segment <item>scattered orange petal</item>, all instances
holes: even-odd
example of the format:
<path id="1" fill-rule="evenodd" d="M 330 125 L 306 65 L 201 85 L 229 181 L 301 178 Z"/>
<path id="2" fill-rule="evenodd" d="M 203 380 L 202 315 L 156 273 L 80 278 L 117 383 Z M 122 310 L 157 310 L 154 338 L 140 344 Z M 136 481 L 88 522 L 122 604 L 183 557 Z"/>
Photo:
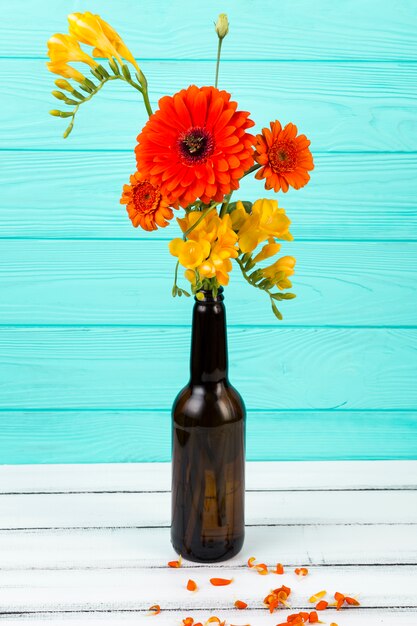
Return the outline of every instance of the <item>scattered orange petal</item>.
<path id="1" fill-rule="evenodd" d="M 288 597 L 291 593 L 291 589 L 283 585 L 281 587 L 271 591 L 264 599 L 264 604 L 266 604 L 269 608 L 270 613 L 273 613 L 274 610 L 279 607 L 280 604 L 288 608 L 290 606 L 287 602 Z"/>
<path id="2" fill-rule="evenodd" d="M 329 604 L 327 601 L 323 600 L 322 600 L 318 602 L 316 606 L 315 605 L 316 610 L 321 611 L 327 609 L 327 608 Z"/>
<path id="3" fill-rule="evenodd" d="M 319 620 L 318 615 L 316 611 L 311 611 L 309 615 L 309 623 L 319 623 Z"/>
<path id="4" fill-rule="evenodd" d="M 246 609 L 248 605 L 246 602 L 240 600 L 236 600 L 234 604 L 234 606 L 238 609 Z"/>
<path id="5" fill-rule="evenodd" d="M 294 570 L 296 575 L 302 577 L 309 575 L 307 574 L 309 573 L 307 568 L 303 567 L 299 568 L 297 568 Z"/>
<path id="6" fill-rule="evenodd" d="M 347 604 L 355 606 L 360 606 L 360 604 L 358 600 L 354 598 L 350 597 L 345 597 L 345 600 Z"/>
<path id="7" fill-rule="evenodd" d="M 188 617 L 183 619 L 183 625 L 186 626 L 193 626 L 194 624 L 194 619 L 192 617 Z M 197 625 L 198 624 L 194 625 L 197 626 Z"/>
<path id="8" fill-rule="evenodd" d="M 284 574 L 284 568 L 282 564 L 277 562 L 276 569 L 272 571 L 272 573 L 281 575 Z"/>
<path id="9" fill-rule="evenodd" d="M 194 580 L 190 579 L 189 579 L 186 587 L 188 591 L 192 591 L 192 592 L 197 590 L 197 585 Z"/>
<path id="10" fill-rule="evenodd" d="M 205 624 L 216 623 L 220 625 L 221 626 L 225 626 L 226 621 L 221 621 L 218 617 L 214 616 L 212 616 L 207 620 Z"/>
<path id="11" fill-rule="evenodd" d="M 249 568 L 255 567 L 254 566 L 254 564 L 256 560 L 256 557 L 250 557 L 247 562 Z"/>
<path id="12" fill-rule="evenodd" d="M 261 575 L 267 575 L 269 572 L 267 565 L 263 563 L 262 563 L 254 566 L 257 572 Z"/>
<path id="13" fill-rule="evenodd" d="M 334 622 L 333 622 L 329 625 L 332 626 L 339 626 Z"/>
<path id="14" fill-rule="evenodd" d="M 171 568 L 180 568 L 182 564 L 182 557 L 180 556 L 178 560 L 174 561 L 172 561 L 168 562 L 168 566 Z"/>
<path id="15" fill-rule="evenodd" d="M 211 577 L 210 582 L 213 586 L 225 586 L 231 584 L 233 581 L 233 579 L 213 578 L 212 579 Z"/>
<path id="16" fill-rule="evenodd" d="M 148 609 L 149 613 L 149 615 L 158 615 L 161 611 L 161 609 L 159 605 L 153 605 Z"/>
<path id="17" fill-rule="evenodd" d="M 323 590 L 321 591 L 316 593 L 312 596 L 310 597 L 309 602 L 311 603 L 315 603 L 322 598 L 327 594 L 327 591 Z"/>

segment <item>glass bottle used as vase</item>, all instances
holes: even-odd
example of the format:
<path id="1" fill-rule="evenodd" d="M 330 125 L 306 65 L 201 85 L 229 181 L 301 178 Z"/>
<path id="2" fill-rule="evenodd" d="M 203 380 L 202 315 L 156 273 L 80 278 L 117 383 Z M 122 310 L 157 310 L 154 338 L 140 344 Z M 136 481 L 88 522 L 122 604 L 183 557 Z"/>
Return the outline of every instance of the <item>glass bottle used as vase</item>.
<path id="1" fill-rule="evenodd" d="M 173 406 L 172 473 L 172 515 L 171 538 L 174 549 L 185 558 L 193 561 L 210 562 L 226 560 L 238 553 L 243 545 L 244 537 L 245 409 L 241 396 L 229 382 L 225 310 L 223 292 L 221 287 L 216 297 L 209 291 L 200 291 L 201 300 L 196 299 L 193 312 L 190 383 L 179 392 Z"/>

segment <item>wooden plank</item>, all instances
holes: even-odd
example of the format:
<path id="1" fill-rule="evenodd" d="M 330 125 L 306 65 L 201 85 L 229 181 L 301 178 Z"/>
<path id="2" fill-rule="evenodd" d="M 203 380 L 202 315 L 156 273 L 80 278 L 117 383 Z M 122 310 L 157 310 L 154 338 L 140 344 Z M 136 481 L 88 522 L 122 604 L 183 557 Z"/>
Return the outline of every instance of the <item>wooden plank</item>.
<path id="1" fill-rule="evenodd" d="M 135 167 L 133 154 L 115 153 L 24 152 L 6 152 L 2 163 L 3 181 L 0 199 L 0 232 L 3 237 L 74 238 L 93 237 L 141 239 L 170 238 L 178 231 L 173 222 L 170 227 L 151 234 L 133 228 L 119 200 L 122 186 Z M 293 190 L 279 197 L 279 204 L 285 208 L 293 222 L 292 231 L 296 239 L 322 239 L 387 240 L 408 239 L 417 240 L 417 213 L 416 208 L 417 186 L 417 154 L 320 154 L 315 156 L 316 167 L 310 185 L 297 192 Z M 255 180 L 247 178 L 236 198 L 274 197 Z M 19 189 L 19 210 L 16 209 L 15 189 Z"/>
<path id="2" fill-rule="evenodd" d="M 279 586 L 284 583 L 291 588 L 291 604 L 293 610 L 312 609 L 307 599 L 320 589 L 327 589 L 331 598 L 335 591 L 341 589 L 349 595 L 358 596 L 363 607 L 390 608 L 394 599 L 397 607 L 408 607 L 416 609 L 415 584 L 416 567 L 368 567 L 364 566 L 359 568 L 355 567 L 310 568 L 310 575 L 300 582 L 292 572 L 281 576 L 261 576 L 247 568 L 237 570 L 232 567 L 221 569 L 222 576 L 235 579 L 231 586 L 220 588 L 211 586 L 208 579 L 215 574 L 215 568 L 210 571 L 187 567 L 187 571 L 165 569 L 72 570 L 0 571 L 0 589 L 3 593 L 0 599 L 0 611 L 4 613 L 26 611 L 66 611 L 97 610 L 101 611 L 138 610 L 146 611 L 151 604 L 158 603 L 167 610 L 185 611 L 184 617 L 194 610 L 205 609 L 215 614 L 233 607 L 234 600 L 238 597 L 245 600 L 256 611 L 268 613 L 262 601 L 275 583 Z M 185 588 L 189 577 L 200 585 L 200 590 L 195 593 L 188 592 Z M 326 611 L 325 617 L 334 619 L 344 614 L 333 609 Z"/>
<path id="3" fill-rule="evenodd" d="M 0 399 L 3 409 L 54 408 L 150 409 L 168 408 L 179 390 L 188 380 L 190 328 L 159 327 L 152 330 L 148 328 L 87 327 L 11 328 L 3 327 L 0 332 L 0 378 L 2 382 Z M 249 409 L 377 409 L 414 409 L 417 402 L 417 390 L 414 373 L 417 366 L 417 331 L 413 329 L 284 328 L 278 326 L 263 328 L 229 328 L 229 338 L 231 379 L 242 394 Z"/>
<path id="4" fill-rule="evenodd" d="M 258 130 L 278 117 L 284 123 L 292 121 L 312 140 L 312 151 L 415 151 L 417 136 L 417 63 L 301 63 L 242 62 L 224 64 L 221 74 L 221 86 L 231 92 L 243 110 L 250 111 Z M 53 75 L 45 71 L 45 60 L 23 61 L 6 59 L 0 61 L 0 95 L 2 103 L 3 131 L 0 138 L 0 148 L 47 149 L 115 149 L 134 150 L 136 137 L 146 121 L 147 115 L 138 93 L 128 85 L 117 82 L 105 86 L 93 103 L 83 106 L 77 115 L 74 131 L 66 142 L 61 138 L 68 122 L 47 115 L 49 109 L 61 108 L 67 110 L 49 93 L 55 88 Z M 214 66 L 212 62 L 164 62 L 150 62 L 146 68 L 150 83 L 150 98 L 153 108 L 164 94 L 172 94 L 191 83 L 212 84 Z M 20 79 L 24 67 L 25 82 Z"/>
<path id="5" fill-rule="evenodd" d="M 2 615 L 2 626 L 31 625 L 35 623 L 40 626 L 49 624 L 66 623 L 76 626 L 103 626 L 108 624 L 112 626 L 126 626 L 142 624 L 147 625 L 148 621 L 140 611 L 92 613 L 87 611 L 78 613 L 37 613 L 33 615 L 20 614 L 9 617 Z M 336 614 L 333 619 L 343 619 L 343 626 L 381 626 L 381 624 L 395 624 L 395 626 L 415 626 L 417 619 L 417 612 L 411 608 L 402 610 L 394 609 L 365 610 L 358 608 L 350 611 L 345 610 L 342 615 Z M 271 626 L 274 622 L 268 613 L 248 610 L 244 611 L 244 615 L 238 614 L 236 610 L 222 611 L 221 617 L 226 620 L 228 624 L 248 622 L 257 626 Z M 183 611 L 168 611 L 158 615 L 158 626 L 170 626 L 181 623 L 186 616 Z M 204 623 L 212 614 L 207 611 L 193 611 L 192 616 L 196 622 Z M 281 611 L 278 615 L 274 614 L 275 620 L 280 619 L 285 621 L 289 611 Z"/>
<path id="6" fill-rule="evenodd" d="M 259 560 L 273 566 L 280 560 L 288 571 L 301 564 L 328 566 L 338 565 L 346 567 L 361 565 L 409 565 L 417 563 L 417 535 L 415 525 L 331 525 L 301 525 L 266 527 L 250 526 L 246 528 L 246 539 L 241 553 L 229 561 L 213 565 L 201 564 L 200 568 L 204 571 L 209 568 L 244 568 L 249 557 L 256 555 Z M 102 528 L 98 529 L 73 529 L 0 531 L 0 569 L 11 570 L 123 568 L 165 568 L 167 561 L 176 558 L 170 543 L 169 528 Z M 184 568 L 195 567 L 192 563 L 184 561 Z"/>
<path id="7" fill-rule="evenodd" d="M 166 241 L 17 241 L 2 241 L 3 260 L 0 264 L 0 291 L 7 294 L 7 299 L 0 307 L 0 324 L 118 324 L 163 325 L 190 324 L 191 301 L 185 298 L 173 300 L 171 294 L 175 260 L 169 253 Z M 297 260 L 297 271 L 292 284 L 298 299 L 282 305 L 284 325 L 335 325 L 354 326 L 415 325 L 417 304 L 417 243 L 399 243 L 365 242 L 360 245 L 356 242 L 294 242 L 282 245 L 281 254 L 293 254 Z M 238 268 L 235 264 L 227 294 L 228 319 L 231 324 L 245 322 L 248 326 L 276 325 L 267 296 L 247 284 Z M 141 268 L 140 276 L 131 268 Z M 327 314 L 323 320 L 323 308 Z M 182 278 L 185 287 L 189 284 Z"/>
<path id="8" fill-rule="evenodd" d="M 99 0 L 90 0 L 88 10 L 99 13 L 119 31 L 140 62 L 150 57 L 181 58 L 215 58 L 216 45 L 213 22 L 221 10 L 227 10 L 231 21 L 231 30 L 225 45 L 224 58 L 283 59 L 413 59 L 417 53 L 415 34 L 416 12 L 415 2 L 404 1 L 395 5 L 389 2 L 350 0 L 348 4 L 335 6 L 330 0 L 322 0 L 313 4 L 307 0 L 282 0 L 278 7 L 274 0 L 264 0 L 261 10 L 255 10 L 251 0 L 234 0 L 196 5 L 192 0 L 168 3 L 163 0 L 157 0 L 150 5 L 139 5 L 133 0 L 118 0 L 117 4 L 104 4 Z M 19 5 L 21 20 L 17 24 L 10 11 L 5 13 L 0 32 L 1 54 L 19 56 L 44 55 L 46 41 L 53 32 L 66 32 L 66 15 L 73 10 L 84 10 L 78 2 L 38 0 L 35 10 L 32 0 L 20 0 Z M 256 45 L 247 46 L 255 37 Z"/>
<path id="9" fill-rule="evenodd" d="M 52 528 L 95 528 L 168 526 L 170 516 L 170 494 L 166 492 L 146 493 L 99 493 L 0 495 L 1 511 L 0 528 L 7 529 Z M 267 500 L 264 492 L 248 492 L 246 499 L 247 525 L 328 524 L 384 524 L 417 523 L 417 492 L 412 490 L 388 491 L 351 491 L 348 496 L 342 491 L 293 492 L 289 491 L 268 492 Z"/>
<path id="10" fill-rule="evenodd" d="M 410 460 L 404 461 L 367 461 L 307 462 L 302 463 L 289 461 L 271 462 L 249 462 L 246 466 L 246 489 L 250 491 L 325 490 L 404 489 L 417 489 L 417 462 Z M 79 493 L 98 492 L 138 492 L 171 491 L 171 463 L 130 463 L 98 463 L 90 464 L 87 472 L 84 464 L 26 465 L 0 465 L 0 493 L 34 493 L 75 492 Z"/>
<path id="11" fill-rule="evenodd" d="M 37 613 L 33 615 L 20 614 L 9 617 L 2 615 L 2 626 L 33 625 L 35 621 L 38 626 L 61 623 L 66 623 L 76 626 L 103 626 L 108 624 L 112 626 L 128 626 L 149 623 L 140 611 L 91 613 L 87 611 L 78 613 Z M 358 608 L 350 611 L 345 610 L 342 615 L 336 614 L 333 619 L 343 619 L 343 626 L 381 626 L 381 624 L 394 624 L 398 626 L 415 626 L 417 619 L 417 611 L 410 609 L 393 609 L 365 610 Z M 231 624 L 235 622 L 243 623 L 244 620 L 257 626 L 271 626 L 271 616 L 265 612 L 246 610 L 242 616 L 235 610 L 222 611 L 221 617 Z M 183 611 L 168 611 L 158 615 L 158 626 L 170 626 L 181 623 L 186 616 Z M 207 611 L 193 611 L 192 616 L 196 622 L 204 623 L 212 614 Z M 275 620 L 279 619 L 286 620 L 289 611 L 280 611 Z"/>
<path id="12" fill-rule="evenodd" d="M 92 463 L 116 463 L 169 461 L 171 456 L 170 410 L 156 411 L 41 411 L 1 411 L 0 416 L 1 431 L 0 448 L 0 463 L 90 463 L 89 474 L 94 471 Z M 247 460 L 279 460 L 314 461 L 348 459 L 417 459 L 417 412 L 413 411 L 265 411 L 249 412 L 247 427 Z M 39 491 L 48 490 L 42 477 L 44 468 L 34 474 L 40 482 Z M 106 474 L 110 490 L 114 484 L 112 468 Z M 288 472 L 285 472 L 285 484 L 295 485 Z M 374 466 L 374 460 L 364 474 L 364 481 Z M 314 471 L 311 480 L 322 483 Z M 61 466 L 54 465 L 58 475 L 62 476 Z M 138 472 L 133 472 L 132 481 L 136 481 Z M 24 467 L 17 467 L 15 471 L 26 471 Z M 305 473 L 310 475 L 313 470 L 309 467 Z M 410 476 L 410 481 L 415 481 L 415 473 Z M 86 479 L 82 468 L 82 480 Z"/>

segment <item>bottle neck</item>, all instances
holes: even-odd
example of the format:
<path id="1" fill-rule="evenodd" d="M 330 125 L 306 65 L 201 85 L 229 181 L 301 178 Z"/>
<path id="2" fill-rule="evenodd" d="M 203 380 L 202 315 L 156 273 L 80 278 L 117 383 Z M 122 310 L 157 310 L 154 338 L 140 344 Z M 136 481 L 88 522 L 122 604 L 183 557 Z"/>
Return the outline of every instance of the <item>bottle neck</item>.
<path id="1" fill-rule="evenodd" d="M 204 296 L 202 300 L 196 300 L 193 311 L 191 358 L 191 384 L 216 383 L 227 380 L 228 370 L 226 324 L 225 308 L 223 301 L 223 288 L 220 288 L 216 297 L 210 291 L 199 291 Z"/>

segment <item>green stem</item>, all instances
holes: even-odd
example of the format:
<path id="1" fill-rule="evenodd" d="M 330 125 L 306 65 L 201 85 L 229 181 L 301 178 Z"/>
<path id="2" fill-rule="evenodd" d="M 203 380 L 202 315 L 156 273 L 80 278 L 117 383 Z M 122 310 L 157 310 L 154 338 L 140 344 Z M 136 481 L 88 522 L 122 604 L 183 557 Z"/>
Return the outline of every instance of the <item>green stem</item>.
<path id="1" fill-rule="evenodd" d="M 255 164 L 250 168 L 243 174 L 242 178 L 246 176 L 260 168 L 262 166 L 259 164 Z"/>
<path id="2" fill-rule="evenodd" d="M 229 194 L 226 195 L 223 203 L 222 204 L 221 209 L 219 215 L 221 219 L 225 214 L 227 210 L 228 206 L 230 202 L 231 197 L 233 193 L 233 189 Z"/>
<path id="3" fill-rule="evenodd" d="M 145 106 L 146 109 L 149 116 L 150 117 L 153 113 L 153 111 L 150 102 L 147 89 L 143 89 L 142 93 Z"/>
<path id="4" fill-rule="evenodd" d="M 183 237 L 184 241 L 185 241 L 187 237 L 197 226 L 205 217 L 212 209 L 216 207 L 217 203 L 214 203 L 209 206 L 203 211 L 201 215 L 195 223 L 188 229 L 184 232 Z"/>
<path id="5" fill-rule="evenodd" d="M 216 89 L 218 85 L 219 70 L 220 60 L 222 43 L 223 39 L 221 38 L 220 37 L 218 41 L 217 58 L 216 67 L 215 84 Z"/>

